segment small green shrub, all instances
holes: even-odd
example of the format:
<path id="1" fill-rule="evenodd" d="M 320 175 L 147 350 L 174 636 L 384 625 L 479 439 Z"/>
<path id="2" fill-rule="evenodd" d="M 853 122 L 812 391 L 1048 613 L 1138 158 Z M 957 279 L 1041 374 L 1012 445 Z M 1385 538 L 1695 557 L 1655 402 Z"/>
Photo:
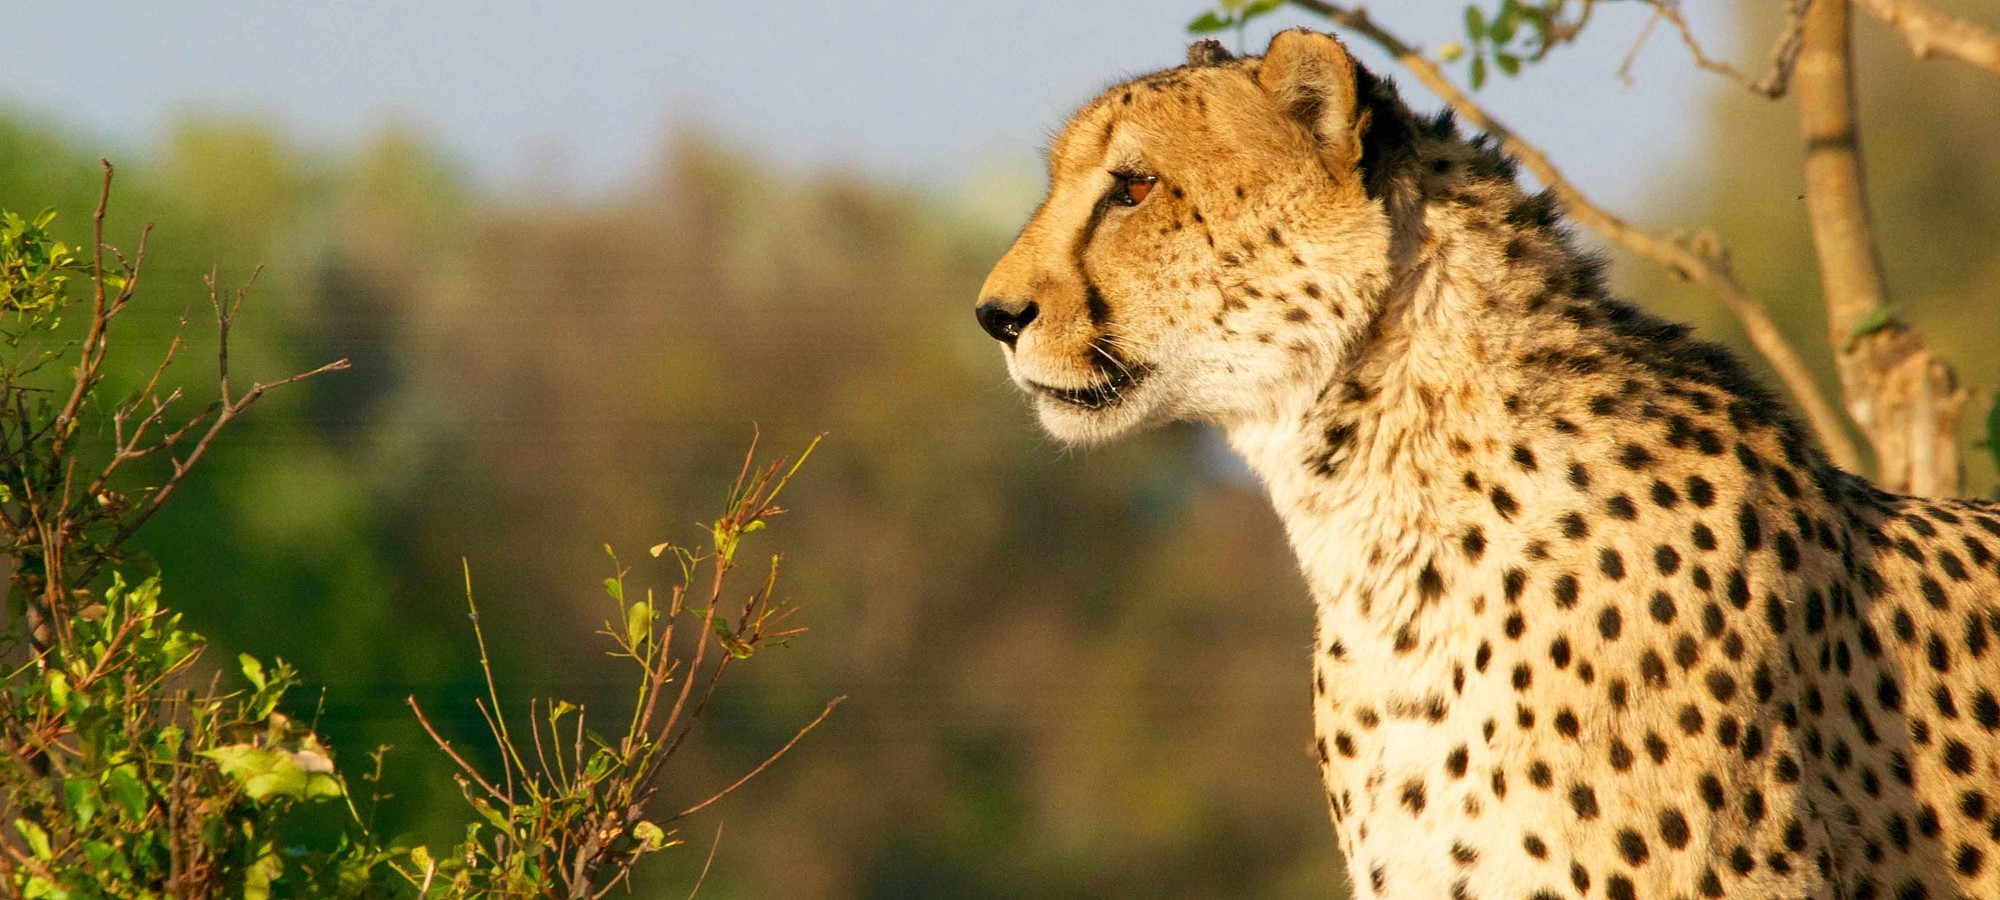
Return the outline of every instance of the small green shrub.
<path id="1" fill-rule="evenodd" d="M 790 609 L 774 603 L 778 559 L 741 607 L 727 606 L 742 541 L 784 511 L 774 502 L 799 465 L 746 459 L 725 512 L 699 549 L 662 544 L 652 554 L 676 562 L 680 581 L 664 596 L 628 596 L 622 567 L 605 583 L 615 611 L 604 632 L 635 671 L 631 704 L 618 739 L 598 738 L 578 704 L 553 699 L 528 702 L 525 734 L 504 708 L 474 607 L 474 631 L 489 691 L 478 707 L 491 725 L 502 771 L 483 774 L 434 729 L 412 697 L 417 718 L 455 764 L 473 817 L 461 842 L 440 852 L 370 833 L 375 792 L 360 801 L 312 723 L 292 718 L 285 699 L 301 682 L 291 666 L 243 654 L 228 672 L 204 657 L 204 642 L 163 599 L 161 576 L 123 547 L 173 493 L 223 430 L 269 390 L 345 368 L 345 360 L 238 391 L 228 371 L 228 334 L 246 291 L 227 294 L 207 280 L 221 347 L 215 400 L 183 414 L 187 397 L 166 378 L 181 343 L 176 337 L 138 391 L 123 400 L 107 397 L 104 375 L 113 321 L 132 303 L 143 266 L 145 235 L 129 259 L 102 240 L 112 170 L 108 164 L 87 260 L 51 235 L 54 213 L 0 215 L 0 566 L 7 574 L 7 607 L 0 656 L 0 884 L 26 898 L 393 897 L 600 897 L 625 884 L 638 860 L 679 843 L 673 822 L 704 809 L 758 773 L 830 713 L 835 701 L 765 762 L 706 801 L 664 817 L 649 811 L 664 764 L 684 745 L 730 666 L 803 630 L 784 627 Z M 372 753 L 363 782 L 380 781 L 385 748 Z M 71 293 L 77 283 L 90 286 L 87 303 Z"/>

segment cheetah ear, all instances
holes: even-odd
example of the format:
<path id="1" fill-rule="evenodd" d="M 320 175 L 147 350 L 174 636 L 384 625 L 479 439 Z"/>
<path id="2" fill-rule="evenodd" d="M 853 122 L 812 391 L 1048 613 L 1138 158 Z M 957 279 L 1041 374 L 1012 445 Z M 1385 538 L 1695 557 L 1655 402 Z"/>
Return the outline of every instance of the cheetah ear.
<path id="1" fill-rule="evenodd" d="M 1357 65 L 1344 46 L 1332 36 L 1304 29 L 1290 29 L 1274 35 L 1256 77 L 1261 87 L 1276 100 L 1280 108 L 1302 125 L 1316 138 L 1329 169 L 1337 177 L 1358 167 L 1362 153 L 1362 137 L 1368 126 L 1369 113 L 1360 107 L 1357 86 Z"/>

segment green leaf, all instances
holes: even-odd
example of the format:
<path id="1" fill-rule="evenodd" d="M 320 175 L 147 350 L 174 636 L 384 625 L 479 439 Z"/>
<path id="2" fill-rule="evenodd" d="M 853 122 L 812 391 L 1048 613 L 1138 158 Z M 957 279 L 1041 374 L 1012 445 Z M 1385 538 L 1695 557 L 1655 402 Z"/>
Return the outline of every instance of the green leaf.
<path id="1" fill-rule="evenodd" d="M 632 834 L 640 843 L 643 848 L 648 851 L 656 851 L 667 845 L 667 835 L 657 824 L 646 820 L 641 820 L 633 826 Z"/>
<path id="2" fill-rule="evenodd" d="M 1220 16 L 1214 11 L 1208 11 L 1203 13 L 1188 24 L 1187 31 L 1191 34 L 1199 35 L 1219 32 L 1231 28 L 1232 22 Z"/>
<path id="3" fill-rule="evenodd" d="M 1475 45 L 1485 42 L 1487 38 L 1488 29 L 1483 11 L 1474 5 L 1468 5 L 1465 10 L 1465 22 L 1468 35 Z"/>
<path id="4" fill-rule="evenodd" d="M 1503 73 L 1511 77 L 1519 74 L 1521 63 L 1520 58 L 1514 54 L 1501 52 L 1495 54 L 1494 61 Z"/>
<path id="5" fill-rule="evenodd" d="M 624 599 L 622 581 L 615 577 L 610 578 L 606 578 L 604 582 L 607 592 L 611 598 L 623 605 Z"/>
<path id="6" fill-rule="evenodd" d="M 1240 22 L 1247 22 L 1256 17 L 1275 11 L 1283 5 L 1284 0 L 1252 0 L 1242 11 Z"/>
<path id="7" fill-rule="evenodd" d="M 1471 86 L 1476 90 L 1481 88 L 1487 79 L 1487 64 L 1485 54 L 1480 54 L 1473 57 L 1470 68 L 1470 78 Z"/>
<path id="8" fill-rule="evenodd" d="M 309 786 L 308 775 L 288 752 L 245 744 L 235 744 L 203 752 L 199 755 L 217 762 L 225 775 L 238 782 L 245 794 L 260 802 L 276 797 L 296 800 L 305 799 Z"/>
<path id="9" fill-rule="evenodd" d="M 25 819 L 17 818 L 12 824 L 28 843 L 32 854 L 38 859 L 46 860 L 51 858 L 53 854 L 48 835 L 40 825 Z"/>
<path id="10" fill-rule="evenodd" d="M 259 691 L 263 690 L 266 686 L 266 678 L 263 666 L 259 660 L 247 653 L 239 654 L 239 662 L 241 670 L 248 681 Z"/>
<path id="11" fill-rule="evenodd" d="M 66 778 L 63 783 L 64 800 L 66 805 L 82 825 L 87 827 L 94 818 L 99 810 L 98 798 L 95 783 L 87 778 Z"/>
<path id="12" fill-rule="evenodd" d="M 627 609 L 625 626 L 628 643 L 635 648 L 639 647 L 651 637 L 654 618 L 654 610 L 649 603 L 635 603 Z"/>
<path id="13" fill-rule="evenodd" d="M 149 805 L 148 794 L 134 767 L 128 764 L 117 766 L 106 773 L 104 787 L 106 795 L 135 819 L 143 818 Z"/>
<path id="14" fill-rule="evenodd" d="M 1443 62 L 1451 63 L 1463 58 L 1466 52 L 1466 47 L 1464 43 L 1456 41 L 1451 41 L 1439 45 L 1437 49 L 1438 56 Z"/>
<path id="15" fill-rule="evenodd" d="M 1899 309 L 1895 304 L 1882 304 L 1873 308 L 1854 328 L 1851 337 L 1857 339 L 1877 332 L 1889 326 L 1894 322 Z"/>

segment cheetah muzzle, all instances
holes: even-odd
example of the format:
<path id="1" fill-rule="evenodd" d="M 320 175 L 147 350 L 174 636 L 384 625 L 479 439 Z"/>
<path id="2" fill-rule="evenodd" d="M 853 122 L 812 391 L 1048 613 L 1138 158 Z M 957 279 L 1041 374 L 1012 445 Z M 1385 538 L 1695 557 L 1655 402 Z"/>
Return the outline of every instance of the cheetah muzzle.
<path id="1" fill-rule="evenodd" d="M 1297 30 L 1276 35 L 1263 57 L 1237 58 L 1205 41 L 1184 65 L 1114 86 L 1078 112 L 1049 149 L 1050 192 L 981 289 L 978 316 L 1049 431 L 1068 442 L 1100 441 L 1172 419 L 1214 423 L 1267 485 L 1318 612 L 1313 649 L 1314 751 L 1357 895 L 1405 898 L 2000 898 L 2000 506 L 1889 495 L 1830 464 L 1793 417 L 1727 353 L 1606 294 L 1596 260 L 1572 246 L 1550 195 L 1525 193 L 1490 139 L 1461 136 L 1450 115 L 1418 116 L 1330 36 Z"/>

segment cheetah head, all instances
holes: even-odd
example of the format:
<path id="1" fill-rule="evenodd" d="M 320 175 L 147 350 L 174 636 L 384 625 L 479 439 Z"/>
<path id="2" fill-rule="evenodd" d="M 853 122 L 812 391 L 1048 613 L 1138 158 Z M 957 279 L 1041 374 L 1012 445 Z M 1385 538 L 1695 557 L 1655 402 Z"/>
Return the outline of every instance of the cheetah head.
<path id="1" fill-rule="evenodd" d="M 1275 36 L 1263 57 L 1234 58 L 1212 41 L 1191 47 L 1189 64 L 1116 85 L 1082 108 L 1048 150 L 1049 194 L 983 284 L 976 316 L 984 329 L 1002 343 L 1010 375 L 1031 396 L 1044 426 L 1060 440 L 1098 442 L 1157 423 L 1187 418 L 1227 425 L 1277 413 L 1294 386 L 1324 384 L 1365 333 L 1390 272 L 1388 213 L 1369 188 L 1370 123 L 1379 86 L 1332 36 L 1294 29 Z"/>

